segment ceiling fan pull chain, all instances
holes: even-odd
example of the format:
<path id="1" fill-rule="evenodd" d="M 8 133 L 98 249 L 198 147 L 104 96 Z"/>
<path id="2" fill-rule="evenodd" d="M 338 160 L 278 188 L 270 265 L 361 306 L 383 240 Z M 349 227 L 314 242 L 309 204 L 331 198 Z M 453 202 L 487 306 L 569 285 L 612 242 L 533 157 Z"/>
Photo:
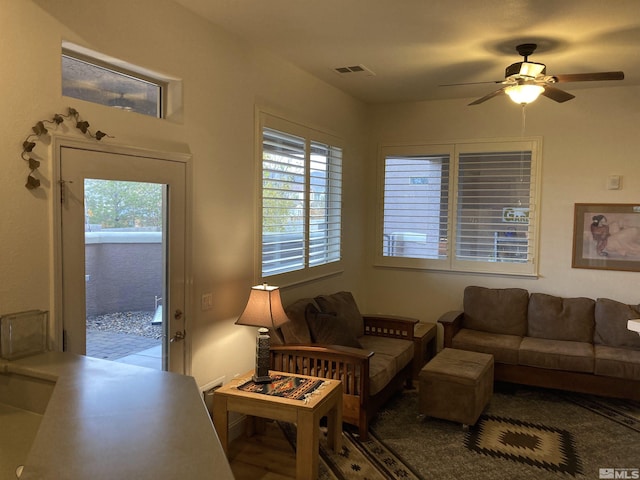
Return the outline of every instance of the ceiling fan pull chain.
<path id="1" fill-rule="evenodd" d="M 521 103 L 522 109 L 522 120 L 521 137 L 523 137 L 525 136 L 526 118 L 525 109 L 526 105 L 524 102 L 522 105 Z"/>

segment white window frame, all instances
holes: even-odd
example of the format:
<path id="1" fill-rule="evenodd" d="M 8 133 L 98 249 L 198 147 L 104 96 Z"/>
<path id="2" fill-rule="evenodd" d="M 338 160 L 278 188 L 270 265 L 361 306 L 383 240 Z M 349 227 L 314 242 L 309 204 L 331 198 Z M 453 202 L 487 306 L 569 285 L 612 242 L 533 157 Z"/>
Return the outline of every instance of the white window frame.
<path id="1" fill-rule="evenodd" d="M 255 279 L 256 283 L 266 282 L 280 286 L 296 284 L 340 273 L 343 269 L 343 246 L 342 197 L 342 177 L 340 181 L 339 220 L 340 229 L 339 242 L 339 258 L 319 265 L 310 266 L 309 242 L 310 206 L 310 149 L 311 143 L 318 143 L 341 149 L 343 154 L 342 165 L 344 161 L 344 141 L 335 134 L 286 119 L 275 113 L 258 108 L 256 116 L 256 186 L 257 194 L 256 209 L 257 227 L 255 255 Z M 303 138 L 306 144 L 305 196 L 304 207 L 305 230 L 304 234 L 305 238 L 304 265 L 301 269 L 266 276 L 262 275 L 263 207 L 262 203 L 263 191 L 263 128 L 267 128 Z M 331 208 L 335 211 L 335 206 Z"/>
<path id="2" fill-rule="evenodd" d="M 155 85 L 160 89 L 158 115 L 148 117 L 163 119 L 182 124 L 183 99 L 182 94 L 182 80 L 164 75 L 159 73 L 104 54 L 70 42 L 63 40 L 61 44 L 61 58 L 65 56 L 99 67 Z"/>
<path id="3" fill-rule="evenodd" d="M 537 276 L 540 221 L 541 162 L 542 142 L 541 136 L 514 139 L 463 140 L 446 143 L 399 144 L 384 144 L 379 146 L 378 177 L 378 211 L 376 217 L 375 253 L 374 266 L 430 270 L 525 276 Z M 458 201 L 458 191 L 459 155 L 467 153 L 503 152 L 531 151 L 531 174 L 529 217 L 527 233 L 529 250 L 526 262 L 467 261 L 455 259 L 455 246 L 458 223 L 457 213 Z M 391 156 L 420 156 L 449 155 L 448 226 L 447 230 L 446 259 L 434 259 L 399 257 L 385 255 L 383 251 L 384 241 L 385 159 Z"/>

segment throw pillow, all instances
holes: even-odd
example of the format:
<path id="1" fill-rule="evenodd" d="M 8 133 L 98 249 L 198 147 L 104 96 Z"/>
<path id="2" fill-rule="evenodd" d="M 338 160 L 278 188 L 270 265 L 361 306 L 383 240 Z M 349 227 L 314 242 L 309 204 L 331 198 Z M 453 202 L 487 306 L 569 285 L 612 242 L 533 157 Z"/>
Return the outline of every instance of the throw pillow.
<path id="1" fill-rule="evenodd" d="M 311 308 L 317 310 L 313 303 L 313 299 L 309 298 L 303 298 L 286 307 L 285 312 L 290 321 L 282 325 L 280 328 L 285 344 L 307 344 L 311 343 L 311 337 L 306 319 L 307 311 Z"/>
<path id="2" fill-rule="evenodd" d="M 318 314 L 308 316 L 307 319 L 314 343 L 324 345 L 338 345 L 357 348 L 362 348 L 355 336 L 350 332 L 344 319 L 331 314 L 317 313 Z"/>
<path id="3" fill-rule="evenodd" d="M 323 313 L 330 313 L 342 318 L 346 323 L 353 336 L 357 338 L 364 334 L 364 321 L 351 292 L 343 291 L 329 295 L 322 295 L 315 298 L 316 302 Z"/>

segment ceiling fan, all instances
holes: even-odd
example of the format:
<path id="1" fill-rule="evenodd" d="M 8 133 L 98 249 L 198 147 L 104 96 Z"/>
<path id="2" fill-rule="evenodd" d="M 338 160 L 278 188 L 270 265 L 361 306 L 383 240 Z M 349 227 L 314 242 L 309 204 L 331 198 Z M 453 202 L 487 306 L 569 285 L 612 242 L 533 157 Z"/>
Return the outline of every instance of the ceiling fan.
<path id="1" fill-rule="evenodd" d="M 501 94 L 506 93 L 516 104 L 527 104 L 533 102 L 540 94 L 560 103 L 573 99 L 575 96 L 552 85 L 559 83 L 589 81 L 624 80 L 624 73 L 620 71 L 551 75 L 546 75 L 546 64 L 530 62 L 528 58 L 538 48 L 536 43 L 527 43 L 516 46 L 517 52 L 524 57 L 524 61 L 511 64 L 505 69 L 505 79 L 501 81 L 467 83 L 444 85 L 442 86 L 465 85 L 483 83 L 499 83 L 504 84 L 501 88 L 474 101 L 468 105 L 477 105 Z"/>

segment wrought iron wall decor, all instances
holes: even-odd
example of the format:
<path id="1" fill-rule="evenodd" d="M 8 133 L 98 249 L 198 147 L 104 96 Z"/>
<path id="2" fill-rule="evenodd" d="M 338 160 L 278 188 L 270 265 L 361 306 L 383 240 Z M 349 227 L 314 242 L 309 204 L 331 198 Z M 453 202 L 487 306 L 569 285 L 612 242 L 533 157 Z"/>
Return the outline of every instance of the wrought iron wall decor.
<path id="1" fill-rule="evenodd" d="M 31 154 L 36 146 L 36 141 L 40 139 L 43 135 L 48 135 L 48 128 L 44 125 L 51 125 L 56 129 L 67 120 L 75 121 L 75 127 L 84 134 L 99 141 L 104 137 L 115 138 L 99 130 L 94 133 L 89 129 L 90 124 L 86 120 L 82 120 L 79 113 L 76 109 L 69 107 L 67 115 L 56 113 L 51 120 L 42 120 L 37 122 L 32 128 L 33 133 L 28 136 L 22 144 L 23 148 L 21 155 L 22 159 L 27 162 L 30 170 L 25 187 L 31 190 L 39 187 L 41 182 L 33 175 L 40 165 L 40 161 L 33 157 Z"/>

